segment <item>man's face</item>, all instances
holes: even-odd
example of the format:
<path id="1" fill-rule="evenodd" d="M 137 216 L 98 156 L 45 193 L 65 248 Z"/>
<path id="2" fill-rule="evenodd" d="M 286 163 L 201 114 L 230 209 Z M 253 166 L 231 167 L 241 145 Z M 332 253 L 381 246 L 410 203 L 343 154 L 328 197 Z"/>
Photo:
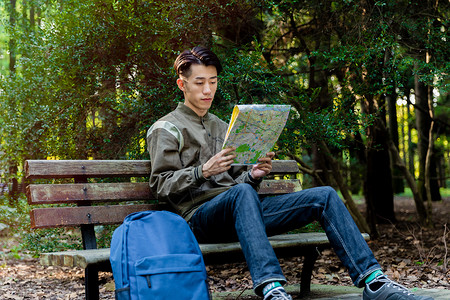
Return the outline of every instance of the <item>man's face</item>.
<path id="1" fill-rule="evenodd" d="M 185 105 L 192 109 L 197 115 L 201 117 L 205 115 L 211 106 L 217 87 L 217 82 L 218 80 L 216 66 L 208 66 L 193 64 L 191 67 L 191 73 L 189 77 L 180 76 L 180 77 L 177 81 L 178 87 L 183 91 L 185 100 Z"/>

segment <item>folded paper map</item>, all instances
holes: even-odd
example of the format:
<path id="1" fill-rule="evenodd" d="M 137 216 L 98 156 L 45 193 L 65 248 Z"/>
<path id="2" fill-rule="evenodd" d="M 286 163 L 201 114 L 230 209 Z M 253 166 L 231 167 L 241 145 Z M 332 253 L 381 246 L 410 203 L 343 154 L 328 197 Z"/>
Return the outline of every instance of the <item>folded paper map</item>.
<path id="1" fill-rule="evenodd" d="M 290 105 L 236 105 L 234 108 L 224 142 L 223 148 L 232 147 L 236 147 L 236 155 L 235 164 L 253 164 L 257 163 L 259 158 L 264 156 L 271 150 L 278 139 L 286 123 L 290 109 Z"/>

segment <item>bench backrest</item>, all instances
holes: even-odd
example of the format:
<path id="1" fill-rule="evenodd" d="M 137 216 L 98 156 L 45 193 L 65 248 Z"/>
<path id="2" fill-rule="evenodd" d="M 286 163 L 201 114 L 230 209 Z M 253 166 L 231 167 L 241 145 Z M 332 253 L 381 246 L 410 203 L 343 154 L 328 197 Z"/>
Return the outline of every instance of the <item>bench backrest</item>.
<path id="1" fill-rule="evenodd" d="M 85 243 L 85 238 L 95 244 L 95 236 L 93 232 L 93 226 L 107 224 L 120 224 L 128 214 L 139 211 L 168 209 L 167 203 L 159 203 L 149 188 L 148 177 L 150 170 L 150 160 L 27 160 L 25 166 L 25 171 L 27 179 L 71 179 L 58 184 L 54 183 L 32 184 L 28 185 L 26 191 L 29 205 L 55 204 L 55 206 L 35 208 L 30 211 L 31 228 L 70 227 L 82 227 L 83 243 Z M 294 177 L 299 171 L 296 161 L 279 160 L 274 162 L 271 177 L 264 180 L 259 191 L 261 195 L 273 195 L 293 192 L 301 189 L 300 182 Z M 87 249 L 96 248 L 92 243 L 91 246 L 85 245 Z M 63 206 L 59 204 L 75 204 L 76 206 Z M 291 179 L 285 179 L 287 174 Z"/>

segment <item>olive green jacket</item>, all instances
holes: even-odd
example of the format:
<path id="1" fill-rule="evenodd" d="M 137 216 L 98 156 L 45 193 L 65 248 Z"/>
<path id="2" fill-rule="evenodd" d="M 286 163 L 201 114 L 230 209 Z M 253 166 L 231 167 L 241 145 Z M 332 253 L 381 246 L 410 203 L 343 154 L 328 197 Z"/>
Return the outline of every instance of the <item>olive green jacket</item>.
<path id="1" fill-rule="evenodd" d="M 167 201 L 179 215 L 188 220 L 199 206 L 213 197 L 225 191 L 237 183 L 250 183 L 256 190 L 261 180 L 253 180 L 244 166 L 234 166 L 227 172 L 212 176 L 206 180 L 202 173 L 202 167 L 212 156 L 221 151 L 228 125 L 210 112 L 201 118 L 183 103 L 179 103 L 176 109 L 153 124 L 147 132 L 147 145 L 151 161 L 150 187 L 159 200 Z"/>

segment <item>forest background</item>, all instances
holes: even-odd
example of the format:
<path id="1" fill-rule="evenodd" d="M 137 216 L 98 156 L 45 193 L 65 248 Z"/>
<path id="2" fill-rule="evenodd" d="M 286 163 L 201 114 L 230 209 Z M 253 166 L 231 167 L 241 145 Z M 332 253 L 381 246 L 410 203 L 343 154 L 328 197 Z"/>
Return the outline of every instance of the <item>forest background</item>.
<path id="1" fill-rule="evenodd" d="M 235 104 L 262 103 L 290 104 L 293 108 L 286 128 L 276 146 L 277 158 L 296 159 L 303 173 L 302 180 L 304 188 L 320 185 L 330 185 L 338 189 L 361 230 L 377 236 L 377 223 L 395 222 L 394 195 L 409 188 L 414 199 L 419 221 L 424 226 L 433 226 L 431 217 L 433 201 L 439 201 L 449 182 L 450 65 L 449 36 L 449 1 L 345 0 L 216 1 L 30 0 L 5 0 L 1 2 L 0 47 L 0 167 L 4 193 L 2 211 L 11 209 L 28 210 L 22 194 L 26 181 L 23 177 L 23 166 L 26 159 L 149 159 L 145 143 L 146 131 L 152 123 L 173 109 L 183 96 L 175 86 L 176 75 L 172 69 L 174 58 L 183 50 L 198 45 L 210 47 L 219 55 L 224 66 L 212 111 L 227 122 Z M 355 206 L 353 195 L 363 195 L 368 210 L 363 217 Z"/>

